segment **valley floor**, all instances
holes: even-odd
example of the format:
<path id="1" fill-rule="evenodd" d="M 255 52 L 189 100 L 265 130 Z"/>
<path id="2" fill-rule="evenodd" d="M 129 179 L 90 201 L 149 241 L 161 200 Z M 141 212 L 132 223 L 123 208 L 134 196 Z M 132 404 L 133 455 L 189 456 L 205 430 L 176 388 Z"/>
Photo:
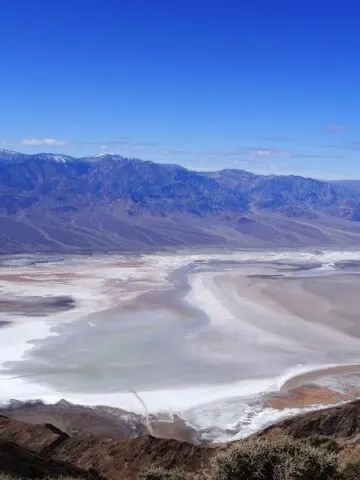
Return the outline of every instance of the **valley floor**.
<path id="1" fill-rule="evenodd" d="M 162 437 L 168 436 L 193 441 L 221 441 L 247 436 L 276 421 L 300 412 L 357 398 L 360 394 L 360 321 L 359 317 L 360 251 L 248 251 L 173 252 L 165 254 L 137 255 L 42 256 L 32 255 L 2 256 L 0 260 L 0 361 L 2 413 L 20 419 L 52 423 L 65 430 L 73 427 L 75 417 L 80 419 L 77 429 L 130 436 L 148 431 Z M 24 401 L 39 399 L 52 404 L 64 398 L 68 403 L 35 407 L 16 403 L 9 409 L 4 405 L 11 399 Z M 90 410 L 74 409 L 73 404 L 91 406 L 106 405 Z M 68 418 L 70 408 L 73 420 Z"/>

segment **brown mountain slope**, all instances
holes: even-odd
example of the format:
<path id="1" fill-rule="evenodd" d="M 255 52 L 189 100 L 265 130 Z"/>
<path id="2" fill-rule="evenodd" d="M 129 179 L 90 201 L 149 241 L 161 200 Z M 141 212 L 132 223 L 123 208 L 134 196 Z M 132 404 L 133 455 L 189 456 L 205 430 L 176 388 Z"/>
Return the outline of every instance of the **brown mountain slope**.
<path id="1" fill-rule="evenodd" d="M 221 449 L 225 449 L 228 445 L 195 445 L 174 440 L 154 438 L 150 436 L 143 436 L 135 438 L 115 439 L 106 436 L 82 433 L 71 437 L 50 425 L 33 425 L 2 417 L 0 421 L 0 471 L 35 478 L 50 474 L 56 476 L 60 473 L 71 474 L 81 478 L 94 478 L 98 475 L 109 479 L 124 480 L 135 479 L 140 471 L 154 464 L 168 469 L 176 467 L 180 467 L 190 472 L 195 472 L 208 463 L 209 459 Z M 262 438 L 270 438 L 287 435 L 297 438 L 303 438 L 315 435 L 324 435 L 337 439 L 340 450 L 340 459 L 360 454 L 360 399 L 347 404 L 301 415 L 281 422 L 256 435 Z"/>
<path id="2" fill-rule="evenodd" d="M 167 469 L 180 465 L 189 471 L 196 471 L 207 461 L 216 449 L 212 447 L 201 446 L 175 440 L 161 439 L 145 436 L 120 440 L 93 434 L 79 434 L 71 437 L 59 431 L 50 425 L 39 425 L 29 424 L 6 418 L 0 418 L 0 459 L 2 455 L 1 443 L 13 442 L 26 451 L 30 450 L 40 458 L 38 471 L 41 472 L 43 459 L 52 460 L 56 462 L 66 462 L 81 470 L 82 472 L 95 470 L 108 479 L 135 479 L 138 472 L 152 464 L 157 464 Z M 49 469 L 47 474 L 59 475 L 55 467 L 52 473 Z"/>
<path id="3" fill-rule="evenodd" d="M 329 436 L 340 439 L 346 443 L 360 443 L 360 399 L 346 404 L 300 415 L 280 422 L 267 428 L 256 436 L 273 436 L 286 434 L 298 438 L 303 438 L 312 435 L 316 435 Z"/>
<path id="4" fill-rule="evenodd" d="M 79 479 L 83 478 L 97 480 L 102 477 L 94 471 L 86 471 L 83 469 L 75 467 L 69 463 L 55 460 L 42 456 L 36 454 L 12 442 L 0 442 L 0 472 L 7 474 L 15 478 L 36 478 L 63 477 L 67 476 Z"/>

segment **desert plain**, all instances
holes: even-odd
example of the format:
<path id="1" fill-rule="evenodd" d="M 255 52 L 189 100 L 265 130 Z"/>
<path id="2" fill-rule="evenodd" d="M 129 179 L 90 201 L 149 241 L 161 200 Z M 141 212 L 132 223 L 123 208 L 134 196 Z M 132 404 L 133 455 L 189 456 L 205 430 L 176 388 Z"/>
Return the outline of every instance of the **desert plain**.
<path id="1" fill-rule="evenodd" d="M 85 409 L 106 420 L 102 428 L 114 429 L 119 421 L 135 433 L 148 429 L 155 434 L 199 441 L 219 441 L 245 437 L 280 419 L 300 412 L 360 397 L 360 251 L 353 250 L 199 251 L 174 251 L 137 255 L 102 254 L 84 255 L 2 255 L 0 259 L 0 412 L 35 422 L 42 421 L 65 422 L 63 413 L 71 409 L 74 416 Z"/>

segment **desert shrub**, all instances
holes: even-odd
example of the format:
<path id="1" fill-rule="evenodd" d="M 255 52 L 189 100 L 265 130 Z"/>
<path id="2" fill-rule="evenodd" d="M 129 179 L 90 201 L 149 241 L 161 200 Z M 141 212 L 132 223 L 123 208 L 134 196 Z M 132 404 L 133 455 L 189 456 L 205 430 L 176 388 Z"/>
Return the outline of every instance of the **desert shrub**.
<path id="1" fill-rule="evenodd" d="M 338 442 L 334 439 L 328 436 L 322 435 L 312 435 L 308 437 L 307 437 L 305 441 L 310 445 L 317 448 L 323 448 L 329 452 L 331 452 L 338 453 L 340 449 Z"/>
<path id="2" fill-rule="evenodd" d="M 345 480 L 359 480 L 360 478 L 360 458 L 357 458 L 349 460 L 343 468 L 341 474 L 341 478 Z"/>
<path id="3" fill-rule="evenodd" d="M 219 454 L 211 460 L 210 475 L 212 480 L 332 480 L 337 478 L 337 463 L 334 455 L 323 449 L 315 448 L 311 445 L 284 437 L 279 439 L 267 440 L 255 440 L 237 444 Z"/>
<path id="4" fill-rule="evenodd" d="M 137 478 L 139 480 L 186 480 L 186 475 L 182 470 L 178 469 L 166 470 L 160 467 L 152 466 L 140 473 Z"/>

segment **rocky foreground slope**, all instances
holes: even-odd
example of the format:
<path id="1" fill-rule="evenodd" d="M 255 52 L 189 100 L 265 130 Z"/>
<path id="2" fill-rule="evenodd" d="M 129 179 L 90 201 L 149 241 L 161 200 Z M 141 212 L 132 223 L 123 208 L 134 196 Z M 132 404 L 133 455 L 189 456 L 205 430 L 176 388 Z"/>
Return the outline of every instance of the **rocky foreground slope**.
<path id="1" fill-rule="evenodd" d="M 256 175 L 242 170 L 224 170 L 216 172 L 196 172 L 177 165 L 158 164 L 109 154 L 98 157 L 75 158 L 56 154 L 27 155 L 15 152 L 0 151 L 0 252 L 59 251 L 98 251 L 115 250 L 130 251 L 166 247 L 224 245 L 234 247 L 271 247 L 345 245 L 358 244 L 360 237 L 360 190 L 354 187 L 354 182 L 329 182 L 295 176 Z"/>
<path id="2" fill-rule="evenodd" d="M 0 471 L 23 477 L 39 478 L 50 475 L 69 474 L 80 478 L 135 479 L 140 471 L 153 464 L 169 469 L 179 466 L 189 472 L 196 472 L 221 450 L 227 449 L 229 445 L 199 445 L 168 439 L 161 439 L 146 435 L 134 438 L 114 439 L 106 435 L 96 435 L 89 433 L 80 433 L 70 436 L 49 424 L 37 425 L 25 423 L 5 417 L 0 417 Z M 256 435 L 262 438 L 274 438 L 287 435 L 297 438 L 307 438 L 315 436 L 325 436 L 337 441 L 340 460 L 356 455 L 360 458 L 360 400 L 344 405 L 306 414 L 283 421 Z"/>

